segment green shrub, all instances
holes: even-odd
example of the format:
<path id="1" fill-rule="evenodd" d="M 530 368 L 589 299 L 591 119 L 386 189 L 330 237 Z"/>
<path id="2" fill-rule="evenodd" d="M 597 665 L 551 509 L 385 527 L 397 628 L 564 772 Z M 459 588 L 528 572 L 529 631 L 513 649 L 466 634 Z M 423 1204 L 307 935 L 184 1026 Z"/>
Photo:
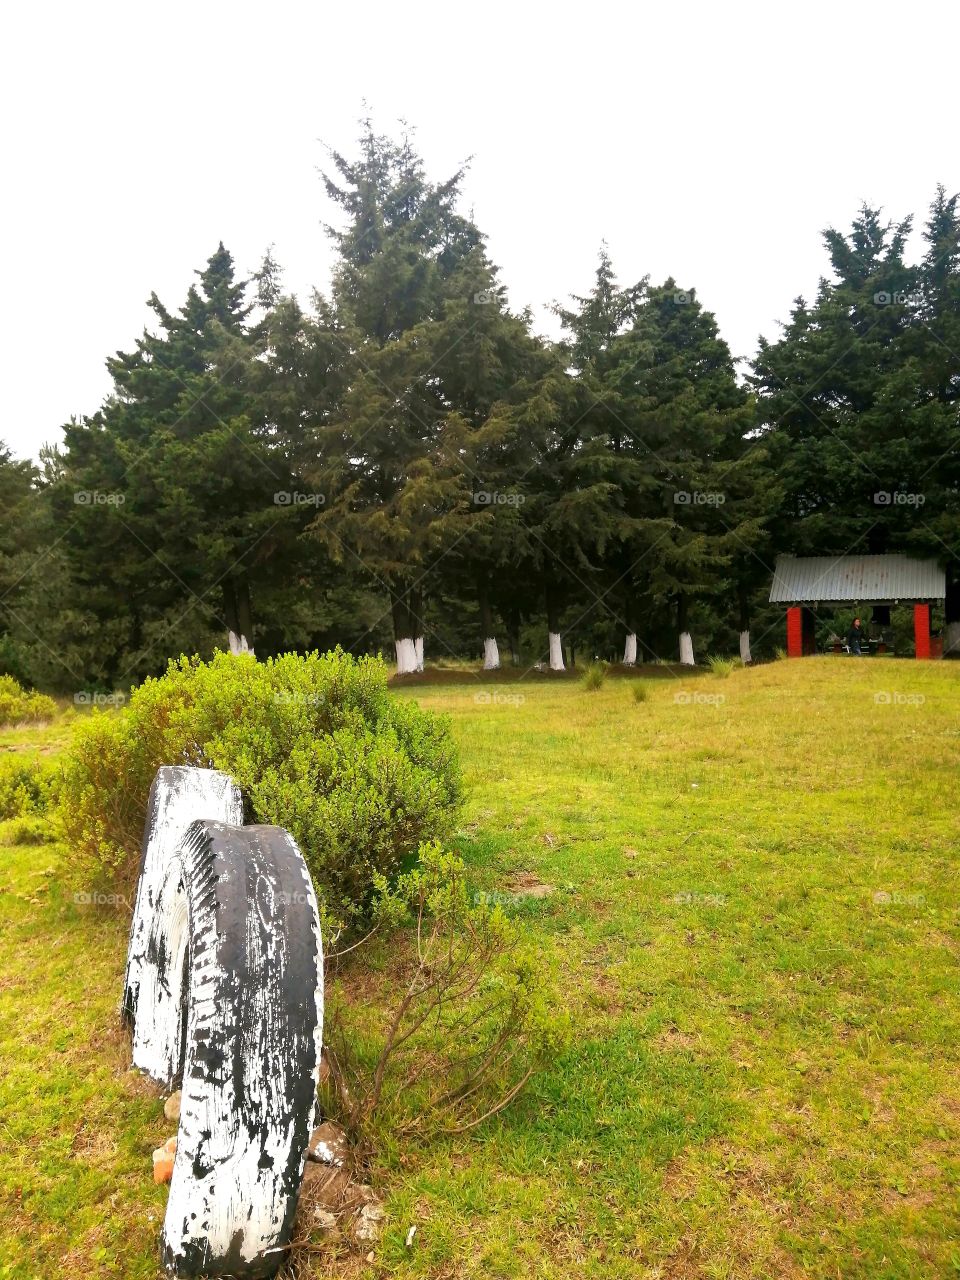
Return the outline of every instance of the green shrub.
<path id="1" fill-rule="evenodd" d="M 390 884 L 379 877 L 372 915 L 378 935 L 369 946 L 360 992 L 352 989 L 349 976 L 330 985 L 324 1032 L 332 1076 L 323 1101 L 355 1137 L 362 1135 L 376 1111 L 381 1130 L 391 1136 L 414 1129 L 421 1138 L 435 1131 L 468 1131 L 509 1104 L 533 1073 L 565 1048 L 570 1038 L 570 1017 L 556 989 L 550 961 L 496 905 L 476 900 L 462 860 L 435 843 L 420 847 L 417 864 Z"/>
<path id="2" fill-rule="evenodd" d="M 600 663 L 595 663 L 588 667 L 580 682 L 582 688 L 586 691 L 596 691 L 603 687 L 607 674 L 606 667 Z"/>
<path id="3" fill-rule="evenodd" d="M 183 764 L 220 769 L 232 777 L 243 791 L 248 820 L 281 825 L 291 832 L 303 850 L 329 923 L 345 924 L 365 912 L 377 873 L 393 874 L 422 841 L 446 836 L 452 828 L 460 794 L 459 772 L 448 722 L 388 693 L 386 669 L 380 659 L 355 659 L 339 650 L 328 654 L 288 654 L 265 662 L 219 653 L 209 662 L 184 657 L 171 663 L 164 677 L 144 681 L 120 712 L 95 712 L 78 728 L 68 757 L 60 812 L 66 838 L 75 852 L 74 879 L 85 887 L 109 881 L 113 889 L 131 890 L 136 876 L 149 787 L 160 764 Z"/>
<path id="4" fill-rule="evenodd" d="M 1 675 L 0 680 L 0 726 L 5 726 L 24 723 L 38 723 L 52 719 L 56 711 L 56 705 L 53 699 L 37 692 L 24 690 L 12 675 Z"/>
<path id="5" fill-rule="evenodd" d="M 42 844 L 54 841 L 57 837 L 52 824 L 46 817 L 32 815 L 18 817 L 11 822 L 4 832 L 4 842 L 11 845 L 31 845 Z"/>
<path id="6" fill-rule="evenodd" d="M 645 683 L 637 683 L 633 685 L 632 694 L 635 702 L 640 703 L 646 702 L 649 698 L 649 686 Z"/>
<path id="7" fill-rule="evenodd" d="M 737 658 L 724 658 L 716 655 L 708 656 L 708 665 L 712 673 L 719 678 L 727 678 L 737 666 L 742 665 Z"/>
<path id="8" fill-rule="evenodd" d="M 59 771 L 53 766 L 15 755 L 0 759 L 0 821 L 14 818 L 40 816 L 52 808 L 56 800 L 61 779 Z"/>

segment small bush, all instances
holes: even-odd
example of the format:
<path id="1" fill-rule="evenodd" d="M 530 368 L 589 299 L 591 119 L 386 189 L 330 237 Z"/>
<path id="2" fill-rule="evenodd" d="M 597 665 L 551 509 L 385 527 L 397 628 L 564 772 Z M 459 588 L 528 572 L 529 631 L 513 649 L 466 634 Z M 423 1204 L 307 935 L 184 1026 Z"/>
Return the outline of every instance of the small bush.
<path id="1" fill-rule="evenodd" d="M 53 766 L 42 764 L 38 761 L 15 756 L 0 759 L 0 820 L 44 815 L 55 805 L 61 779 L 59 771 Z"/>
<path id="2" fill-rule="evenodd" d="M 5 843 L 12 845 L 36 845 L 51 842 L 56 839 L 55 831 L 50 821 L 44 817 L 31 815 L 19 817 L 13 820 L 5 831 L 3 836 Z"/>
<path id="3" fill-rule="evenodd" d="M 389 694 L 386 669 L 380 659 L 355 659 L 339 650 L 328 654 L 287 654 L 265 662 L 219 653 L 209 662 L 185 658 L 172 661 L 165 675 L 142 683 L 119 712 L 95 712 L 78 727 L 67 761 L 60 812 L 65 834 L 75 852 L 74 878 L 83 888 L 108 882 L 113 890 L 131 891 L 137 871 L 149 786 L 161 764 L 183 764 L 221 769 L 241 786 L 250 821 L 281 825 L 292 833 L 304 854 L 330 925 L 342 926 L 362 916 L 369 905 L 376 875 L 395 873 L 422 841 L 444 837 L 452 828 L 460 793 L 459 772 L 448 722 Z"/>
<path id="4" fill-rule="evenodd" d="M 650 692 L 647 683 L 635 683 L 632 688 L 632 695 L 635 702 L 639 704 L 648 701 Z"/>
<path id="5" fill-rule="evenodd" d="M 708 656 L 708 665 L 712 673 L 719 678 L 727 678 L 738 665 L 741 665 L 737 659 L 731 658 L 724 658 L 716 655 Z"/>
<path id="6" fill-rule="evenodd" d="M 1 675 L 0 680 L 0 726 L 31 723 L 40 723 L 52 719 L 56 711 L 56 705 L 53 699 L 37 692 L 24 690 L 12 675 Z"/>
<path id="7" fill-rule="evenodd" d="M 606 667 L 600 663 L 596 663 L 589 666 L 582 677 L 580 682 L 582 690 L 589 691 L 596 691 L 603 687 L 607 674 Z"/>
<path id="8" fill-rule="evenodd" d="M 363 1136 L 375 1111 L 385 1132 L 464 1132 L 503 1109 L 520 1091 L 532 1074 L 569 1042 L 569 1017 L 549 985 L 543 950 L 525 942 L 516 924 L 507 920 L 500 907 L 480 900 L 470 890 L 463 861 L 435 843 L 421 847 L 416 867 L 391 884 L 378 876 L 378 895 L 372 915 L 377 937 L 363 967 L 363 991 L 352 999 L 349 980 L 333 983 L 326 1015 L 325 1040 L 332 1081 L 325 1100 L 355 1137 Z M 375 999 L 370 993 L 371 976 L 377 988 Z"/>

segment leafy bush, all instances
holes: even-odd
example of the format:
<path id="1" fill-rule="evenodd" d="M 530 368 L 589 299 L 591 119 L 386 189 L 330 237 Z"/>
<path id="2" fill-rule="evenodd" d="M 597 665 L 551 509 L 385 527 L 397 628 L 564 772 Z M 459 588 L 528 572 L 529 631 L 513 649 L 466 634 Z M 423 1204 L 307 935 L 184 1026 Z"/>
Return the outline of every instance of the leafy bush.
<path id="1" fill-rule="evenodd" d="M 523 941 L 519 929 L 501 911 L 470 891 L 463 861 L 434 843 L 420 847 L 418 865 L 391 884 L 377 876 L 378 894 L 371 918 L 380 937 L 367 950 L 360 993 L 351 991 L 350 977 L 333 983 L 325 1015 L 325 1053 L 332 1072 L 324 1101 L 356 1138 L 363 1135 L 376 1111 L 379 1125 L 392 1134 L 415 1128 L 422 1135 L 435 1131 L 464 1132 L 506 1107 L 533 1073 L 569 1042 L 569 1016 L 549 983 L 549 968 L 542 949 Z"/>
<path id="2" fill-rule="evenodd" d="M 56 712 L 56 705 L 53 699 L 37 692 L 24 690 L 12 675 L 1 675 L 0 680 L 0 726 L 5 726 L 24 723 L 37 723 L 50 720 Z"/>
<path id="3" fill-rule="evenodd" d="M 708 665 L 712 673 L 719 678 L 727 678 L 736 667 L 742 665 L 738 659 L 730 658 L 724 658 L 716 655 L 708 656 Z"/>
<path id="4" fill-rule="evenodd" d="M 637 683 L 633 685 L 632 694 L 635 702 L 640 703 L 646 702 L 649 698 L 649 686 L 645 683 Z"/>
<path id="5" fill-rule="evenodd" d="M 600 663 L 595 663 L 588 667 L 580 682 L 582 688 L 586 691 L 596 691 L 603 687 L 607 674 L 606 667 Z"/>
<path id="6" fill-rule="evenodd" d="M 0 820 L 44 815 L 55 803 L 61 781 L 59 772 L 55 767 L 33 760 L 13 756 L 0 759 Z"/>
<path id="7" fill-rule="evenodd" d="M 248 820 L 287 827 L 301 846 L 330 924 L 343 925 L 366 913 L 377 874 L 394 874 L 422 841 L 444 837 L 452 827 L 460 795 L 459 772 L 448 722 L 388 693 L 386 669 L 380 659 L 355 659 L 338 650 L 328 654 L 287 654 L 265 662 L 219 653 L 208 663 L 185 657 L 171 662 L 164 676 L 143 682 L 120 712 L 96 712 L 78 728 L 67 762 L 60 810 L 65 835 L 75 851 L 74 879 L 85 886 L 111 881 L 114 887 L 132 889 L 137 869 L 149 787 L 160 764 L 183 764 L 221 769 L 243 789 Z"/>

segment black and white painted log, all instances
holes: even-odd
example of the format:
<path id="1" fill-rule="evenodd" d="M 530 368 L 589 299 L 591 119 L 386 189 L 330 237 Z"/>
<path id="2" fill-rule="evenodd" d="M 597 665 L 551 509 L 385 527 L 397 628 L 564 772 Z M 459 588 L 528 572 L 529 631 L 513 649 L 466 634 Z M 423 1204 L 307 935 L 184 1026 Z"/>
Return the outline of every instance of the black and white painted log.
<path id="1" fill-rule="evenodd" d="M 147 959 L 147 933 L 155 912 L 157 892 L 170 863 L 179 851 L 184 832 L 191 822 L 203 818 L 239 825 L 244 820 L 240 790 L 226 774 L 214 770 L 183 766 L 164 766 L 158 770 L 149 794 L 139 873 L 129 942 L 122 1010 L 123 1019 L 134 1024 L 142 985 L 146 982 L 145 998 L 150 1004 L 169 999 L 169 993 L 157 987 L 156 957 Z M 163 1078 L 151 1061 L 149 1048 L 142 1045 L 138 1054 L 135 1034 L 134 1063 L 159 1080 Z"/>

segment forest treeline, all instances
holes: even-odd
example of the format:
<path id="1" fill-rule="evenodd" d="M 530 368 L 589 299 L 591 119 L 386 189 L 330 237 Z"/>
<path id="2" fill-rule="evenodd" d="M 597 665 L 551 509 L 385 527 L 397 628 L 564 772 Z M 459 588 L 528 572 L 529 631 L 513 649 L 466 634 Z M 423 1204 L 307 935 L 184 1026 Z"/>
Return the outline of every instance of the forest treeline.
<path id="1" fill-rule="evenodd" d="M 956 197 L 937 188 L 922 228 L 920 260 L 906 261 L 911 221 L 885 222 L 879 209 L 862 207 L 848 232 L 824 232 L 829 268 L 812 299 L 797 298 L 777 340 L 762 340 L 754 363 L 738 364 L 688 281 L 620 283 L 604 249 L 589 293 L 558 309 L 563 338 L 555 343 L 535 334 L 529 312 L 512 310 L 480 230 L 458 206 L 463 172 L 434 183 L 408 137 L 392 141 L 366 125 L 354 158 L 333 152 L 325 190 L 338 212 L 331 286 L 307 307 L 286 292 L 271 253 L 250 281 L 239 280 L 228 249 L 218 246 L 178 311 L 151 297 L 154 321 L 132 349 L 107 360 L 114 388 L 98 412 L 65 425 L 62 445 L 44 448 L 37 463 L 0 452 L 0 669 L 51 691 L 124 687 L 162 669 L 171 654 L 252 649 L 262 656 L 294 648 L 388 649 L 405 672 L 434 656 L 561 665 L 574 651 L 631 661 L 688 660 L 708 652 L 768 653 L 782 643 L 782 613 L 764 604 L 776 555 L 899 551 L 937 559 L 948 569 L 947 623 L 960 621 L 958 397 L 960 393 L 960 227 Z"/>

